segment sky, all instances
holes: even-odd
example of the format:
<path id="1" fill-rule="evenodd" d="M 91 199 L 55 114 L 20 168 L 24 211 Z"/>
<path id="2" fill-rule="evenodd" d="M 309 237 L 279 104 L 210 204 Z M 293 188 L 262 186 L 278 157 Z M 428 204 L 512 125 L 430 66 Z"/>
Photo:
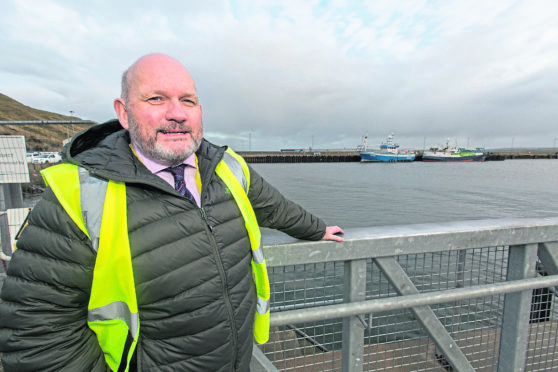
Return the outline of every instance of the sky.
<path id="1" fill-rule="evenodd" d="M 142 55 L 155 52 L 170 54 L 182 62 L 194 77 L 203 109 L 205 138 L 240 151 L 275 150 L 286 148 L 354 149 L 367 133 L 369 145 L 378 145 L 391 133 L 402 148 L 425 148 L 442 145 L 448 139 L 464 147 L 558 147 L 558 0 L 368 0 L 288 0 L 120 1 L 3 0 L 0 16 L 0 92 L 31 107 L 100 122 L 114 118 L 113 100 L 120 95 L 120 74 Z"/>

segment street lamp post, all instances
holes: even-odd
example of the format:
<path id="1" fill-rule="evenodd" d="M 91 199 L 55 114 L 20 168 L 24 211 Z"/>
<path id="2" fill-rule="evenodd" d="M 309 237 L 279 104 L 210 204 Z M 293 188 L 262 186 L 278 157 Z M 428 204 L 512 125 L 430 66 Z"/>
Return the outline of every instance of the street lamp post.
<path id="1" fill-rule="evenodd" d="M 75 133 L 75 129 L 73 123 L 72 126 L 72 137 Z M 73 116 L 74 112 L 75 111 L 71 110 L 69 112 L 72 117 L 72 122 L 73 120 Z"/>

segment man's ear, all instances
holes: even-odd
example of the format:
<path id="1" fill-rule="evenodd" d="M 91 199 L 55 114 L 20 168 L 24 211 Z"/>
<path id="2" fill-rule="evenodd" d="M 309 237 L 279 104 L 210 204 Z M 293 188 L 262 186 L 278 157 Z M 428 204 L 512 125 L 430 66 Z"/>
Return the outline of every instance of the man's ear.
<path id="1" fill-rule="evenodd" d="M 118 98 L 114 100 L 114 108 L 120 123 L 123 127 L 124 128 L 128 130 L 129 128 L 128 120 L 128 116 L 126 108 L 126 104 L 122 98 Z"/>

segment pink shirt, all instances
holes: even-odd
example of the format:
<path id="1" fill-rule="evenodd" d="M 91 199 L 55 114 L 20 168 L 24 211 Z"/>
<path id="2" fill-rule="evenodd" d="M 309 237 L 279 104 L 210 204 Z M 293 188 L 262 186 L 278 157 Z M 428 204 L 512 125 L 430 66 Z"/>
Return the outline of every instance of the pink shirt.
<path id="1" fill-rule="evenodd" d="M 200 192 L 197 186 L 196 179 L 197 167 L 196 165 L 195 154 L 193 154 L 182 163 L 186 164 L 184 177 L 188 191 L 192 194 L 197 205 L 201 207 L 200 200 Z M 133 146 L 135 153 L 145 166 L 154 174 L 166 181 L 170 186 L 174 188 L 174 178 L 170 172 L 165 170 L 168 166 L 159 163 L 147 157 L 135 146 Z"/>

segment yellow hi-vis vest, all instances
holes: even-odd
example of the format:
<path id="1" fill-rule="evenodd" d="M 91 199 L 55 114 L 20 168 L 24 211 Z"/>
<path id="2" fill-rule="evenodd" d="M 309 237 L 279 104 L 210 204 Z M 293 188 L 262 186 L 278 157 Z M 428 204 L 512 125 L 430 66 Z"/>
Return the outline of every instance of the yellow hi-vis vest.
<path id="1" fill-rule="evenodd" d="M 89 238 L 96 253 L 96 259 L 90 298 L 88 306 L 88 325 L 96 334 L 107 363 L 112 371 L 127 372 L 138 340 L 140 327 L 129 243 L 128 239 L 126 197 L 125 183 L 103 180 L 89 174 L 87 170 L 72 164 L 61 164 L 46 169 L 41 172 L 46 184 L 52 189 L 62 206 L 74 222 Z M 249 237 L 252 250 L 252 270 L 257 292 L 257 309 L 254 322 L 254 338 L 257 343 L 266 343 L 269 337 L 269 310 L 270 288 L 261 242 L 261 235 L 253 209 L 247 197 L 250 182 L 249 171 L 244 159 L 228 148 L 221 162 L 217 165 L 216 172 L 229 189 L 242 214 Z"/>

